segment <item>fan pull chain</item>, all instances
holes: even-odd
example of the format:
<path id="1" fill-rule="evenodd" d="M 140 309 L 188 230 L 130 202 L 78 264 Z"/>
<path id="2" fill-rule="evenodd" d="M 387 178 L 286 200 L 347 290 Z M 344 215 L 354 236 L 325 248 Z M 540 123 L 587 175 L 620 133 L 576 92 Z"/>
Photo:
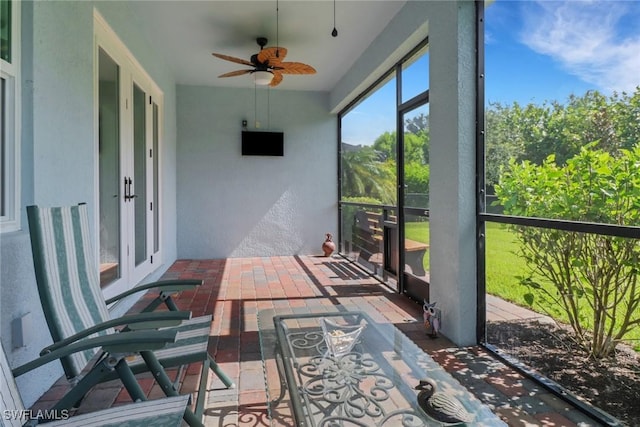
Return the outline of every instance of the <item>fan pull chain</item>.
<path id="1" fill-rule="evenodd" d="M 276 57 L 279 58 L 279 2 L 280 1 L 276 0 Z"/>
<path id="2" fill-rule="evenodd" d="M 336 28 L 336 0 L 334 0 L 333 3 L 333 13 L 334 23 L 334 27 L 331 33 L 331 34 L 333 37 L 337 37 L 338 36 L 338 32 Z"/>

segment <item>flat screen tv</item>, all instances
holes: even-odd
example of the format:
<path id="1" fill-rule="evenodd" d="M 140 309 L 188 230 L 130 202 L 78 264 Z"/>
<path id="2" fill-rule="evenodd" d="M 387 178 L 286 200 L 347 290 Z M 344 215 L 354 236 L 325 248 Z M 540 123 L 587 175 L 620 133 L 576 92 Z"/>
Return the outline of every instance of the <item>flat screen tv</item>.
<path id="1" fill-rule="evenodd" d="M 242 155 L 251 156 L 284 156 L 283 132 L 257 131 L 242 131 Z"/>

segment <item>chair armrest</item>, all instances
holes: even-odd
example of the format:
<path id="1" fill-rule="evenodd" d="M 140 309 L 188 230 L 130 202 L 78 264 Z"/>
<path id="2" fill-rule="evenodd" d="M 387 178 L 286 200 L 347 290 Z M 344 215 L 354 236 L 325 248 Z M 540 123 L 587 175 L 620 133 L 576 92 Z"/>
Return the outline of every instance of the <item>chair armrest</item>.
<path id="1" fill-rule="evenodd" d="M 191 312 L 187 311 L 167 311 L 163 312 L 140 313 L 132 315 L 126 315 L 121 317 L 97 324 L 78 333 L 64 339 L 56 342 L 42 350 L 40 355 L 50 352 L 85 338 L 96 333 L 119 326 L 127 326 L 131 329 L 154 329 L 179 325 L 183 320 L 187 320 L 191 318 Z M 121 332 L 122 336 L 130 332 Z"/>
<path id="2" fill-rule="evenodd" d="M 191 289 L 200 285 L 204 282 L 202 280 L 192 279 L 186 279 L 184 280 L 169 280 L 159 281 L 141 285 L 110 298 L 105 301 L 107 305 L 111 304 L 127 296 L 150 289 L 158 288 L 162 292 L 171 294 L 185 290 Z"/>
<path id="3" fill-rule="evenodd" d="M 113 352 L 137 352 L 147 350 L 154 350 L 159 348 L 163 348 L 166 344 L 175 342 L 177 333 L 177 330 L 169 329 L 168 330 L 134 331 L 123 333 L 84 339 L 43 354 L 39 358 L 18 367 L 12 370 L 14 377 L 19 376 L 50 362 L 80 351 L 101 347 L 106 351 Z"/>

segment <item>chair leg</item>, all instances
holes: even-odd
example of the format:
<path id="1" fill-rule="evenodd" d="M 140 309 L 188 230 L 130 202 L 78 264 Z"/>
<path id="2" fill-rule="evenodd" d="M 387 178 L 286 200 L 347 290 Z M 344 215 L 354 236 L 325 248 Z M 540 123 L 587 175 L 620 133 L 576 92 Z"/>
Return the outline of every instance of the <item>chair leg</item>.
<path id="1" fill-rule="evenodd" d="M 156 308 L 162 304 L 162 299 L 158 297 L 151 302 L 151 303 L 141 311 L 142 313 L 149 312 L 153 312 Z"/>
<path id="2" fill-rule="evenodd" d="M 221 370 L 219 366 L 211 355 L 208 356 L 209 362 L 209 367 L 219 379 L 223 382 L 226 387 L 231 389 L 235 388 L 235 383 Z"/>
<path id="3" fill-rule="evenodd" d="M 133 402 L 139 402 L 147 400 L 146 396 L 143 391 L 135 377 L 131 369 L 124 359 L 121 359 L 118 363 L 115 368 L 122 382 L 129 394 Z"/>
<path id="4" fill-rule="evenodd" d="M 170 311 L 179 311 L 179 309 L 178 307 L 173 300 L 171 296 L 168 296 L 164 301 L 165 304 Z"/>
<path id="5" fill-rule="evenodd" d="M 107 359 L 103 360 L 78 381 L 73 388 L 52 407 L 52 410 L 57 410 L 70 409 L 75 407 L 79 404 L 90 389 L 103 381 L 106 376 L 111 373 L 114 367 Z"/>
<path id="6" fill-rule="evenodd" d="M 141 312 L 152 312 L 163 303 L 165 304 L 167 308 L 171 311 L 180 311 L 178 307 L 175 303 L 170 295 L 166 294 L 162 294 L 154 299 L 151 303 L 144 308 Z"/>
<path id="7" fill-rule="evenodd" d="M 203 363 L 200 377 L 199 390 L 202 391 L 198 396 L 196 403 L 195 410 L 195 415 L 201 418 L 203 414 L 206 394 L 204 391 L 207 390 L 209 369 L 221 379 L 227 388 L 235 388 L 235 385 L 219 367 L 213 358 L 209 355 L 207 359 Z"/>
<path id="8" fill-rule="evenodd" d="M 149 351 L 141 351 L 140 354 L 147 366 L 149 370 L 153 375 L 157 382 L 163 390 L 166 396 L 177 396 L 179 395 L 170 379 L 167 375 L 163 367 L 159 362 L 153 352 Z M 183 418 L 190 427 L 204 427 L 201 419 L 196 416 L 193 411 L 187 408 L 185 411 Z M 199 390 L 199 393 L 204 391 Z"/>
<path id="9" fill-rule="evenodd" d="M 201 418 L 203 414 L 207 387 L 208 383 L 208 378 L 210 363 L 208 359 L 203 362 L 200 376 L 200 380 L 198 389 L 199 391 L 195 406 L 194 412 L 196 416 Z"/>

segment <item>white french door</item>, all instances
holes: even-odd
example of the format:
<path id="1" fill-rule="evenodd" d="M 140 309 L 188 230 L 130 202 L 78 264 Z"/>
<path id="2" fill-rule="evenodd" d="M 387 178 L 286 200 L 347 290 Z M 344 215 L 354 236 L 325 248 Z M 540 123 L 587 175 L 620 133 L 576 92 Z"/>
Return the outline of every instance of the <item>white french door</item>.
<path id="1" fill-rule="evenodd" d="M 160 248 L 158 217 L 159 206 L 158 193 L 158 148 L 160 139 L 162 96 L 157 87 L 100 17 L 96 15 L 97 123 L 98 173 L 99 251 L 101 285 L 108 297 L 130 288 L 151 272 L 159 264 Z"/>

